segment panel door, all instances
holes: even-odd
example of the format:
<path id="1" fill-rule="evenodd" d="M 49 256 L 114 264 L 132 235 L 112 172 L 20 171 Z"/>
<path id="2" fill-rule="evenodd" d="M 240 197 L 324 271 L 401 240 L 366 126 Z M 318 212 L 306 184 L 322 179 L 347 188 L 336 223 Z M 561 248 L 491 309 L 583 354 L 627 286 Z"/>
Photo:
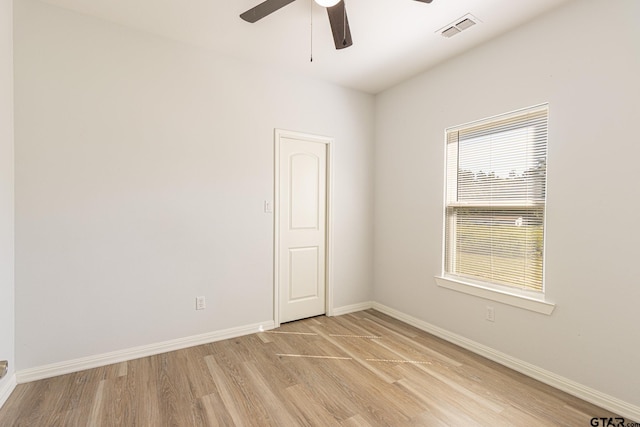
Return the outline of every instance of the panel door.
<path id="1" fill-rule="evenodd" d="M 288 137 L 280 137 L 279 187 L 279 235 L 280 243 L 279 268 L 280 322 L 286 322 L 325 313 L 326 216 L 327 177 L 326 144 L 307 140 Z"/>

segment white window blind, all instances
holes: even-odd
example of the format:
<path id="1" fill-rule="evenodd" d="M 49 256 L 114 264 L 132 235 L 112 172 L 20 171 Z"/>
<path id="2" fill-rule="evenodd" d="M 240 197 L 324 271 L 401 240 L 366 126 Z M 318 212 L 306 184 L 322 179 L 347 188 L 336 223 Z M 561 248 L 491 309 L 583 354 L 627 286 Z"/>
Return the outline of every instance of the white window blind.
<path id="1" fill-rule="evenodd" d="M 486 283 L 504 285 L 537 292 L 543 292 L 543 261 L 548 113 L 546 104 L 446 130 L 447 155 L 446 164 L 445 275 Z"/>

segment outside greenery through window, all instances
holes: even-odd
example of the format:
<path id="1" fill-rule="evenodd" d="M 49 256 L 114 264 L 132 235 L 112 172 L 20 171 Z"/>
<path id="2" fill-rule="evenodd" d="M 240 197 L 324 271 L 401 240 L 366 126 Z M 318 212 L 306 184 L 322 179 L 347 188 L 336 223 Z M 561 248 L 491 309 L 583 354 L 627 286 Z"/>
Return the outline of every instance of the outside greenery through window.
<path id="1" fill-rule="evenodd" d="M 445 241 L 445 276 L 456 277 L 468 281 L 501 285 L 539 292 L 543 292 L 544 225 L 546 177 L 548 107 L 546 104 L 446 130 L 447 155 Z"/>

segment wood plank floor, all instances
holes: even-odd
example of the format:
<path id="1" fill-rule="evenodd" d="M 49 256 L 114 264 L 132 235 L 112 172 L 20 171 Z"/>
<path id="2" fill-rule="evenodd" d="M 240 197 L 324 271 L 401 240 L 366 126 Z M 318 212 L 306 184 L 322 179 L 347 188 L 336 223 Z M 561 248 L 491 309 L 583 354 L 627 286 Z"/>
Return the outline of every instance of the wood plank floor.
<path id="1" fill-rule="evenodd" d="M 614 417 L 614 414 L 531 379 L 373 310 L 369 310 L 337 317 L 320 317 L 284 324 L 279 329 L 20 385 L 0 411 L 0 426 L 315 426 L 588 426 L 592 417 Z"/>

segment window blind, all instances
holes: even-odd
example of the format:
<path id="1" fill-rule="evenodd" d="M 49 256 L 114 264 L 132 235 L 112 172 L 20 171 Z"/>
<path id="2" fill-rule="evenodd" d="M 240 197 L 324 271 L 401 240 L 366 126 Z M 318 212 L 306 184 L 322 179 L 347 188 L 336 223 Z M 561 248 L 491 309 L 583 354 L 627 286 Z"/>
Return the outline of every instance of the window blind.
<path id="1" fill-rule="evenodd" d="M 544 224 L 546 189 L 546 168 L 548 129 L 548 109 L 547 104 L 446 130 L 447 155 L 445 243 L 445 274 L 538 292 L 543 292 Z"/>

